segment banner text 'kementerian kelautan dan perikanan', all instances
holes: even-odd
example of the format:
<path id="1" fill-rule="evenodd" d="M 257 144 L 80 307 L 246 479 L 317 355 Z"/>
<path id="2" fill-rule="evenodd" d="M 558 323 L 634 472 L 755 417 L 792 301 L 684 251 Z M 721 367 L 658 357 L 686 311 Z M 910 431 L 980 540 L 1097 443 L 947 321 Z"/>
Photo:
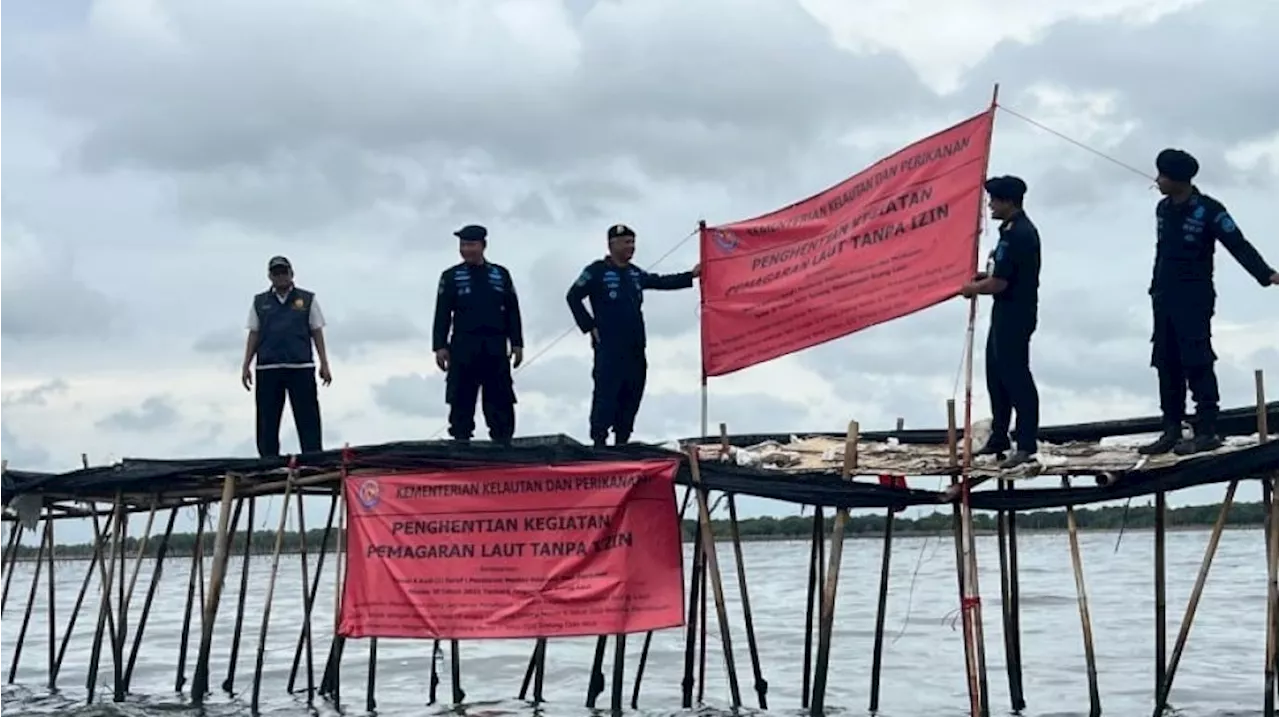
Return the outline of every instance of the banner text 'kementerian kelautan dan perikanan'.
<path id="1" fill-rule="evenodd" d="M 955 296 L 976 270 L 982 194 L 994 112 L 989 110 L 900 150 L 825 192 L 756 219 L 702 229 L 700 236 L 703 375 L 724 375 L 916 312 Z"/>
<path id="2" fill-rule="evenodd" d="M 346 478 L 347 564 L 338 633 L 347 637 L 442 638 L 525 638 L 629 633 L 683 625 L 683 575 L 681 543 L 673 490 L 678 458 L 625 462 L 591 462 L 546 466 L 517 466 Z"/>

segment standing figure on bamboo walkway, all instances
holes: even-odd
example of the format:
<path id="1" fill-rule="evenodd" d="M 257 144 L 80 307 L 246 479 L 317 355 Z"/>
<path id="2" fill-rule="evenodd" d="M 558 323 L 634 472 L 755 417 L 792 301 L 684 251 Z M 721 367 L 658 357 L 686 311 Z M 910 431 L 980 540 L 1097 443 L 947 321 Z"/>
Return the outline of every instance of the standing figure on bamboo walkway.
<path id="1" fill-rule="evenodd" d="M 1039 418 L 1039 396 L 1030 366 L 1030 341 L 1037 324 L 1039 275 L 1041 266 L 1040 240 L 1037 229 L 1023 209 L 1023 200 L 1028 187 L 1022 179 L 1011 176 L 989 178 L 985 183 L 992 218 L 1001 221 L 997 244 L 989 256 L 986 271 L 979 273 L 961 292 L 966 299 L 982 294 L 992 295 L 993 303 L 985 353 L 986 378 L 992 413 L 991 435 L 986 444 L 975 451 L 974 455 L 996 455 L 1003 458 L 999 468 L 1008 469 L 1030 461 L 1036 452 Z M 1017 417 L 1013 451 L 1006 457 L 1002 456 L 1010 447 L 1009 431 L 1014 410 Z"/>
<path id="2" fill-rule="evenodd" d="M 332 380 L 323 330 L 325 321 L 315 294 L 296 287 L 290 261 L 281 255 L 269 259 L 268 271 L 271 287 L 254 297 L 247 321 L 248 332 L 242 367 L 242 384 L 247 392 L 256 379 L 256 443 L 260 457 L 278 456 L 280 452 L 279 432 L 286 396 L 289 400 L 302 454 L 322 451 L 321 415 L 318 400 L 316 365 L 312 350 L 313 342 L 319 361 L 318 375 L 327 387 Z M 256 356 L 256 368 L 250 370 Z"/>
<path id="3" fill-rule="evenodd" d="M 1277 275 L 1242 233 L 1223 204 L 1202 192 L 1191 182 L 1200 169 L 1197 160 L 1187 152 L 1172 148 L 1163 150 L 1156 156 L 1157 185 L 1163 197 L 1156 206 L 1156 248 L 1150 289 L 1153 317 L 1151 366 L 1157 370 L 1163 430 L 1159 439 L 1138 449 L 1141 454 L 1150 455 L 1172 451 L 1182 456 L 1212 450 L 1223 444 L 1216 431 L 1219 408 L 1219 391 L 1214 366 L 1217 357 L 1211 346 L 1211 324 L 1216 296 L 1213 280 L 1213 253 L 1217 241 L 1264 287 L 1277 284 Z M 1188 388 L 1196 405 L 1192 439 L 1182 440 L 1181 426 L 1185 413 Z"/>
<path id="4" fill-rule="evenodd" d="M 519 367 L 523 360 L 523 332 L 520 305 L 510 272 L 504 267 L 486 260 L 487 228 L 469 224 L 456 232 L 463 261 L 445 270 L 439 278 L 433 326 L 432 346 L 438 368 L 446 373 L 446 402 L 450 405 L 449 434 L 459 443 L 469 443 L 474 430 L 477 397 L 483 392 L 482 407 L 491 440 L 500 445 L 509 446 L 514 436 L 516 417 L 512 367 Z"/>
<path id="5" fill-rule="evenodd" d="M 578 327 L 584 334 L 590 334 L 594 357 L 592 377 L 594 382 L 589 423 L 590 436 L 595 447 L 604 447 L 611 427 L 616 446 L 629 442 L 642 398 L 647 375 L 646 334 L 642 307 L 644 290 L 676 290 L 690 288 L 701 269 L 696 265 L 691 271 L 668 275 L 652 274 L 630 263 L 635 251 L 635 233 L 628 225 L 616 224 L 607 231 L 608 255 L 587 266 L 567 292 L 566 299 Z M 583 300 L 590 301 L 591 311 L 587 311 Z"/>

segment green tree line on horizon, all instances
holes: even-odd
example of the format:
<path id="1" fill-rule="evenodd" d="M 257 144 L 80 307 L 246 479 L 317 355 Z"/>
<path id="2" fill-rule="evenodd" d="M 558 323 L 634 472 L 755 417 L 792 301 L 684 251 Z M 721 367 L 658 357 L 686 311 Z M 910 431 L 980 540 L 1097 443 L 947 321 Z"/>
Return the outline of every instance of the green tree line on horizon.
<path id="1" fill-rule="evenodd" d="M 1130 506 L 1126 517 L 1123 505 L 1075 509 L 1076 525 L 1083 530 L 1146 529 L 1154 527 L 1155 512 L 1153 505 Z M 813 520 L 810 514 L 781 517 L 765 516 L 738 520 L 738 533 L 743 540 L 808 539 L 812 533 Z M 1217 521 L 1222 503 L 1167 509 L 1166 528 L 1210 527 Z M 945 533 L 952 529 L 952 513 L 948 510 L 914 518 L 895 516 L 894 531 L 899 534 L 912 535 Z M 1017 524 L 1021 531 L 1060 531 L 1066 529 L 1066 510 L 1059 509 L 1018 513 Z M 1229 526 L 1261 526 L 1265 518 L 1265 504 L 1258 502 L 1234 502 L 1226 520 Z M 885 512 L 852 515 L 846 526 L 846 535 L 853 537 L 882 535 L 885 527 Z M 197 537 L 194 532 L 173 533 L 169 539 L 168 556 L 189 556 L 195 552 Z M 271 554 L 275 549 L 276 531 L 268 528 L 252 531 L 250 550 L 252 554 Z M 55 545 L 55 557 L 59 559 L 90 558 L 94 551 L 90 543 Z M 297 553 L 303 549 L 302 535 L 295 531 L 286 531 L 283 537 L 282 552 Z M 309 553 L 319 553 L 324 535 L 323 527 L 306 531 L 305 548 Z M 975 531 L 988 532 L 996 530 L 995 513 L 974 513 Z M 38 546 L 21 545 L 16 548 L 16 560 L 34 560 L 38 553 Z M 730 522 L 724 519 L 712 519 L 713 531 L 717 537 L 730 538 Z M 124 542 L 124 553 L 130 559 L 136 556 L 142 538 L 130 535 Z M 215 533 L 207 529 L 201 537 L 203 554 L 213 556 Z M 145 555 L 155 557 L 163 536 L 158 532 L 146 540 Z M 243 529 L 232 536 L 232 552 L 243 553 L 246 534 Z M 693 540 L 697 520 L 687 519 L 681 523 L 685 541 Z M 335 526 L 330 532 L 325 551 L 335 550 L 340 532 Z M 832 532 L 835 510 L 825 512 L 825 534 Z"/>

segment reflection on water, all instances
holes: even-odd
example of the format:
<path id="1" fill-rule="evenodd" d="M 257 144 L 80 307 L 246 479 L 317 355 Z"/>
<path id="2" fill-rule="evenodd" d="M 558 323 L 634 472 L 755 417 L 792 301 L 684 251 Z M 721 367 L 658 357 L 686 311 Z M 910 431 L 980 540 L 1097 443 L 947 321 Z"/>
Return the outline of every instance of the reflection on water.
<path id="1" fill-rule="evenodd" d="M 107 704 L 83 705 L 97 604 L 92 590 L 80 615 L 60 673 L 58 694 L 47 691 L 47 627 L 43 586 L 38 592 L 15 683 L 3 689 L 5 716 L 64 714 L 192 717 L 246 714 L 271 559 L 251 560 L 249 596 L 233 698 L 217 689 L 226 675 L 238 586 L 224 590 L 215 636 L 210 682 L 216 692 L 201 713 L 173 691 L 187 580 L 185 561 L 175 560 L 162 578 L 126 704 L 110 704 L 112 666 L 109 639 L 105 640 L 97 689 Z M 880 703 L 884 717 L 963 717 L 967 710 L 953 543 L 943 537 L 913 537 L 895 540 Z M 1171 701 L 1183 717 L 1262 715 L 1266 568 L 1261 529 L 1225 532 L 1178 673 Z M 1151 534 L 1129 531 L 1116 551 L 1114 532 L 1081 535 L 1104 714 L 1146 715 L 1154 699 Z M 1026 717 L 1087 715 L 1088 705 L 1083 646 L 1066 534 L 1028 534 L 1019 540 Z M 799 714 L 808 547 L 800 541 L 744 544 L 756 633 L 773 713 Z M 547 702 L 536 710 L 516 699 L 534 641 L 462 642 L 461 682 L 468 698 L 458 715 L 582 715 L 595 638 L 550 641 L 544 691 Z M 829 712 L 866 713 L 881 543 L 880 539 L 846 541 L 837 610 L 827 703 Z M 341 709 L 317 700 L 314 710 L 285 690 L 301 623 L 301 563 L 295 557 L 282 560 L 272 608 L 263 677 L 261 713 L 283 717 L 364 713 L 369 643 L 350 640 L 344 653 Z M 379 640 L 376 696 L 378 715 L 397 716 L 450 712 L 450 707 L 426 706 L 431 662 L 430 642 Z M 992 714 L 1008 714 L 1009 703 L 1000 614 L 997 544 L 993 536 L 978 539 Z M 680 713 L 684 630 L 672 629 L 654 635 L 640 698 L 641 711 L 656 715 Z M 1209 533 L 1190 531 L 1168 534 L 1169 650 L 1173 646 Z M 733 627 L 732 638 L 744 702 L 756 704 L 730 546 L 721 544 L 720 560 Z M 724 711 L 730 702 L 713 607 L 707 649 L 706 713 Z M 33 566 L 18 565 L 2 629 L 3 670 L 9 669 Z M 315 614 L 317 683 L 328 652 L 334 605 L 332 563 L 327 560 Z M 59 641 L 88 562 L 63 562 L 57 567 Z M 629 699 L 642 639 L 627 641 L 625 697 Z M 137 624 L 150 570 L 146 563 L 130 604 L 130 626 Z M 439 698 L 450 701 L 448 652 L 440 667 Z M 190 685 L 199 633 L 195 618 L 186 676 Z M 603 671 L 610 680 L 613 644 L 610 640 Z M 238 560 L 232 560 L 227 579 L 239 580 Z M 609 705 L 608 685 L 597 705 Z M 298 683 L 306 685 L 305 659 Z"/>

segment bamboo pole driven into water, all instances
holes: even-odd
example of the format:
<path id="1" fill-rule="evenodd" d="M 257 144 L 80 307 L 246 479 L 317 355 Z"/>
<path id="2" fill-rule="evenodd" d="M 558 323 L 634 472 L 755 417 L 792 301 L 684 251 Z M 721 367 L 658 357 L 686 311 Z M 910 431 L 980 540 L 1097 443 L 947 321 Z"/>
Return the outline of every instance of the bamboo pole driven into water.
<path id="1" fill-rule="evenodd" d="M 881 567 L 873 645 L 869 710 L 872 714 L 879 710 L 879 701 L 885 624 L 887 608 L 888 587 L 891 563 L 891 555 L 895 516 L 895 509 L 891 507 L 886 510 L 882 550 Z M 896 419 L 895 431 L 899 433 L 904 430 L 905 420 L 900 417 Z"/>
<path id="2" fill-rule="evenodd" d="M 953 532 L 957 571 L 958 591 L 961 604 L 961 615 L 967 682 L 971 717 L 975 717 L 982 712 L 976 657 L 974 646 L 972 620 L 970 612 L 964 608 L 967 599 L 965 574 L 966 566 L 964 543 L 963 518 L 960 504 L 954 498 L 952 502 L 953 524 Z M 955 404 L 954 399 L 947 399 L 947 427 L 949 462 L 952 473 L 950 480 L 953 492 L 962 480 L 960 471 L 958 438 Z"/>
<path id="3" fill-rule="evenodd" d="M 699 460 L 696 446 L 688 446 L 687 453 L 690 465 L 691 479 L 694 484 L 699 515 L 699 521 L 703 526 L 702 534 L 705 560 L 714 598 L 730 692 L 731 706 L 734 710 L 741 706 L 741 697 L 732 648 L 732 641 L 715 541 L 707 500 L 706 490 L 702 489 Z"/>
<path id="4" fill-rule="evenodd" d="M 75 601 L 54 662 L 54 670 L 53 683 L 50 688 L 56 690 L 56 679 L 60 672 L 62 662 L 91 581 L 97 568 L 101 563 L 110 533 L 113 520 L 109 517 L 106 525 L 101 533 L 95 532 L 94 550 L 91 557 L 79 592 Z"/>
<path id="5" fill-rule="evenodd" d="M 1267 580 L 1265 644 L 1264 691 L 1264 715 L 1270 717 L 1276 714 L 1277 675 L 1280 659 L 1280 647 L 1277 643 L 1280 631 L 1280 591 L 1277 586 L 1277 563 L 1280 558 L 1280 546 L 1276 546 L 1277 532 L 1280 528 L 1280 509 L 1277 505 L 1277 475 L 1263 478 L 1263 498 L 1266 514 L 1264 521 L 1264 538 L 1266 542 Z M 1256 428 L 1260 444 L 1265 443 L 1268 437 L 1265 384 L 1263 370 L 1255 370 Z"/>
<path id="6" fill-rule="evenodd" d="M 819 617 L 819 628 L 818 647 L 810 708 L 810 714 L 821 715 L 824 711 L 836 598 L 841 565 L 845 527 L 850 515 L 847 508 L 839 508 L 836 515 L 831 540 L 830 560 L 822 596 L 822 605 Z M 844 448 L 842 475 L 843 480 L 850 480 L 857 465 L 857 446 L 859 427 L 857 421 L 849 421 Z"/>
<path id="7" fill-rule="evenodd" d="M 1021 655 L 1020 604 L 1020 587 L 1017 534 L 1017 510 L 1006 511 L 1008 567 L 1009 571 L 1008 577 L 1009 625 L 1007 630 L 1011 638 L 1012 653 L 1008 658 L 1010 677 L 1014 681 L 1011 687 L 1011 703 L 1014 710 L 1020 712 L 1026 708 L 1026 704 L 1023 685 L 1023 672 Z M 1005 487 L 1006 494 L 1011 500 L 1015 487 L 1015 481 L 1007 481 Z"/>
<path id="8" fill-rule="evenodd" d="M 99 603 L 99 615 L 94 637 L 86 683 L 88 702 L 92 702 L 95 695 L 104 629 L 108 627 L 113 646 L 118 639 L 111 604 L 111 587 L 113 583 L 116 563 L 116 552 L 121 549 L 120 542 L 120 525 L 123 519 L 123 505 L 121 492 L 117 490 L 111 519 L 112 542 L 107 558 L 98 564 L 101 581 L 101 597 Z M 96 513 L 93 517 L 95 532 L 97 529 L 98 523 Z"/>
<path id="9" fill-rule="evenodd" d="M 260 629 L 251 696 L 251 711 L 255 716 L 259 712 L 261 680 L 264 664 L 268 630 L 270 622 L 270 615 L 282 547 L 289 514 L 289 503 L 292 492 L 292 479 L 286 483 L 281 509 L 272 560 L 272 565 L 263 606 L 263 616 Z M 289 475 L 290 479 L 296 478 L 296 473 L 291 464 Z"/>
<path id="10" fill-rule="evenodd" d="M 220 686 L 225 692 L 233 693 L 235 676 L 242 634 L 247 594 L 250 588 L 249 573 L 255 515 L 256 496 L 251 495 L 241 499 L 242 503 L 247 503 L 246 527 L 243 540 L 240 588 L 238 597 L 226 677 Z"/>
<path id="11" fill-rule="evenodd" d="M 229 525 L 237 483 L 235 475 L 227 475 L 224 479 L 217 532 L 215 536 L 214 555 L 212 570 L 207 596 L 202 612 L 202 630 L 191 693 L 191 698 L 196 705 L 202 705 L 208 690 L 213 631 L 219 605 L 230 546 Z"/>
<path id="12" fill-rule="evenodd" d="M 16 642 L 7 681 L 10 685 L 14 683 L 22 652 L 23 645 L 32 615 L 34 603 L 38 590 L 46 552 L 52 548 L 51 539 L 51 521 L 45 518 L 46 524 L 37 553 L 33 578 L 30 585 L 29 594 L 18 636 Z"/>
<path id="13" fill-rule="evenodd" d="M 1154 577 L 1153 581 L 1154 597 L 1155 642 L 1154 699 L 1157 712 L 1163 711 L 1165 704 L 1162 693 L 1166 675 L 1167 657 L 1167 609 L 1165 531 L 1165 522 L 1167 510 L 1165 493 L 1159 490 L 1154 497 L 1154 532 L 1153 541 L 1154 557 L 1153 561 Z"/>
<path id="14" fill-rule="evenodd" d="M 48 545 L 47 557 L 48 561 L 47 592 L 47 637 L 48 671 L 47 687 L 51 690 L 55 689 L 57 669 L 56 645 L 57 641 L 56 614 L 55 536 L 54 523 L 50 514 L 50 518 L 45 521 L 46 538 Z"/>
<path id="15" fill-rule="evenodd" d="M 170 541 L 177 517 L 179 509 L 176 507 L 169 509 L 169 518 L 155 558 L 155 563 L 140 617 L 135 632 L 134 638 L 124 673 L 124 685 L 126 692 L 129 687 L 138 655 L 141 648 L 144 633 L 155 595 L 163 575 L 163 567 L 168 551 Z"/>
<path id="16" fill-rule="evenodd" d="M 729 513 L 729 524 L 734 552 L 739 595 L 743 611 L 748 648 L 753 674 L 753 686 L 756 693 L 760 710 L 768 710 L 767 698 L 768 684 L 763 675 L 755 633 L 743 552 L 736 509 L 736 502 L 733 494 L 726 494 L 726 500 Z M 722 422 L 720 426 L 722 456 L 730 456 L 730 451 L 727 424 Z"/>
<path id="17" fill-rule="evenodd" d="M 1101 711 L 1098 677 L 1093 642 L 1093 635 L 1081 555 L 1078 538 L 1078 531 L 1073 507 L 1069 505 L 1066 509 L 1066 516 L 1074 579 L 1081 622 L 1086 664 L 1090 707 L 1090 717 L 1100 717 Z M 1061 478 L 1062 487 L 1069 490 L 1071 486 L 1069 475 Z"/>
<path id="18" fill-rule="evenodd" d="M 198 584 L 202 584 L 203 561 L 202 557 L 205 520 L 207 506 L 201 503 L 197 508 L 197 528 L 188 581 L 186 601 L 180 639 L 174 692 L 182 692 L 186 682 L 185 674 L 191 622 Z"/>
<path id="19" fill-rule="evenodd" d="M 823 506 L 814 506 L 814 514 L 812 523 L 811 544 L 806 604 L 802 678 L 801 707 L 806 709 L 810 706 L 812 673 L 812 658 L 815 611 L 819 610 L 821 598 L 818 587 L 825 584 L 825 521 Z"/>

